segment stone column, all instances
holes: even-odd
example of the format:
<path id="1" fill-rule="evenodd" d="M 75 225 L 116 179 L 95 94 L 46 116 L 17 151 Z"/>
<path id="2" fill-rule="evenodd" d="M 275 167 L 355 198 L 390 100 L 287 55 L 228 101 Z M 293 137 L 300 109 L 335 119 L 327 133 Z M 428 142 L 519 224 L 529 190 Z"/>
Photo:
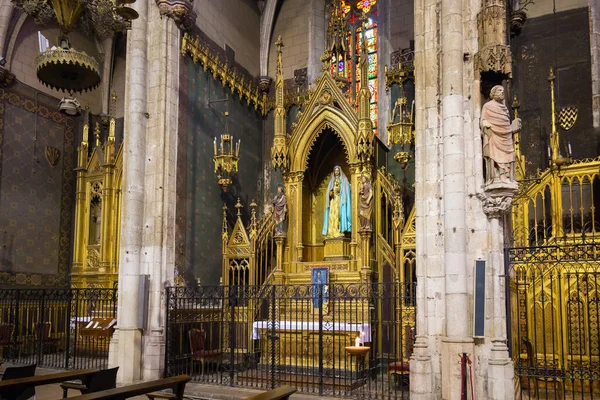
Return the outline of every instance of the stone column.
<path id="1" fill-rule="evenodd" d="M 325 36 L 326 32 L 325 0 L 310 0 L 310 5 L 308 25 L 309 32 L 308 55 L 308 65 L 307 69 L 308 81 L 309 86 L 315 79 L 321 75 L 321 71 L 322 63 L 320 58 L 325 49 L 325 44 L 326 40 Z"/>
<path id="2" fill-rule="evenodd" d="M 109 37 L 102 40 L 102 45 L 104 52 L 104 58 L 102 76 L 102 114 L 108 115 L 110 111 L 110 91 L 112 82 L 111 81 L 113 58 L 113 51 L 114 37 Z"/>
<path id="3" fill-rule="evenodd" d="M 126 66 L 125 112 L 124 144 L 121 232 L 119 255 L 119 279 L 118 324 L 110 346 L 109 365 L 119 366 L 118 381 L 125 383 L 142 380 L 142 332 L 138 325 L 138 314 L 141 310 L 138 303 L 139 285 L 139 277 L 141 273 L 145 190 L 145 163 L 147 119 L 144 115 L 146 111 L 147 86 L 148 12 L 148 2 L 137 2 L 132 5 L 139 14 L 139 18 L 132 22 L 132 28 L 128 35 Z"/>
<path id="4" fill-rule="evenodd" d="M 457 354 L 464 353 L 473 354 L 473 340 L 470 336 L 471 319 L 468 311 L 470 307 L 469 300 L 466 249 L 466 210 L 465 151 L 463 77 L 463 31 L 462 0 L 443 0 L 441 6 L 442 79 L 441 85 L 443 136 L 443 215 L 445 294 L 445 337 L 441 337 L 442 377 L 442 399 L 459 399 L 461 391 L 461 372 Z"/>
<path id="5" fill-rule="evenodd" d="M 0 56 L 4 56 L 6 49 L 5 47 L 10 20 L 14 9 L 13 3 L 8 1 L 7 1 L 0 5 Z"/>
<path id="6" fill-rule="evenodd" d="M 489 218 L 488 242 L 489 249 L 486 267 L 486 280 L 491 283 L 491 287 L 486 290 L 486 303 L 492 305 L 491 310 L 486 311 L 486 336 L 491 337 L 491 346 L 487 369 L 488 387 L 488 398 L 494 400 L 507 400 L 514 399 L 514 367 L 508 352 L 507 339 L 506 280 L 504 262 L 504 226 L 505 216 L 511 211 L 512 199 L 516 192 L 515 188 L 508 185 L 505 189 L 499 188 L 478 195 L 483 204 L 483 210 Z"/>
<path id="7" fill-rule="evenodd" d="M 175 243 L 176 151 L 179 91 L 179 57 L 180 34 L 171 7 L 187 4 L 191 11 L 191 3 L 179 0 L 172 2 L 157 1 L 161 8 L 150 2 L 134 2 L 140 18 L 134 21 L 128 40 L 125 105 L 126 121 L 124 140 L 124 159 L 123 206 L 119 274 L 119 295 L 118 334 L 112 344 L 111 364 L 120 366 L 119 382 L 126 383 L 135 381 L 156 379 L 162 376 L 165 350 L 165 318 L 164 287 L 173 283 Z M 138 322 L 139 314 L 145 311 L 138 302 L 139 294 L 139 279 L 142 274 L 150 275 L 146 327 L 143 333 Z"/>
<path id="8" fill-rule="evenodd" d="M 440 250 L 442 235 L 440 228 L 441 196 L 438 178 L 440 167 L 438 160 L 443 159 L 439 151 L 439 130 L 438 121 L 439 105 L 437 100 L 438 76 L 440 65 L 439 53 L 437 47 L 437 0 L 415 0 L 414 5 L 415 31 L 415 75 L 421 77 L 415 81 L 415 121 L 417 131 L 415 141 L 415 185 L 416 229 L 418 233 L 416 237 L 416 274 L 417 278 L 416 335 L 414 348 L 410 363 L 410 398 L 416 400 L 427 400 L 440 397 L 441 382 L 439 353 L 436 349 L 438 336 L 443 332 L 442 322 L 445 314 L 443 291 L 444 286 L 443 267 L 443 254 Z"/>
<path id="9" fill-rule="evenodd" d="M 144 380 L 162 378 L 165 352 L 165 317 L 164 286 L 173 283 L 175 264 L 175 214 L 176 192 L 176 156 L 179 109 L 179 85 L 180 31 L 174 18 L 164 18 L 165 13 L 153 5 L 149 11 L 149 26 L 153 27 L 149 32 L 148 75 L 148 85 L 147 108 L 149 114 L 147 135 L 149 139 L 146 145 L 146 191 L 144 231 L 143 261 L 147 268 L 145 272 L 150 275 L 150 282 L 148 312 L 148 329 L 145 333 L 144 350 Z M 173 2 L 174 6 L 181 2 Z M 188 13 L 191 7 L 188 3 Z"/>

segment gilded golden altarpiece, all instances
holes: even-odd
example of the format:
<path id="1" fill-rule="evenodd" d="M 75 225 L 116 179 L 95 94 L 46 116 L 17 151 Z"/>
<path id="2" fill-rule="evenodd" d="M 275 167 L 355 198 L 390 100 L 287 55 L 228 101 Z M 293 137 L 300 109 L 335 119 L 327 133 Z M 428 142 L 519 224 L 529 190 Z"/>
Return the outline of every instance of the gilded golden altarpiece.
<path id="1" fill-rule="evenodd" d="M 551 93 L 550 106 L 552 110 L 551 132 L 548 150 L 549 169 L 531 174 L 525 174 L 525 156 L 521 154 L 519 134 L 515 134 L 516 178 L 520 182 L 519 190 L 512 203 L 512 235 L 506 245 L 507 273 L 510 277 L 510 325 L 512 352 L 522 387 L 537 391 L 545 388 L 549 390 L 600 393 L 596 375 L 600 359 L 600 312 L 600 282 L 597 277 L 600 270 L 600 225 L 598 209 L 600 182 L 600 158 L 573 160 L 569 142 L 560 140 L 560 131 L 566 132 L 572 129 L 577 119 L 577 109 L 566 107 L 556 110 L 554 84 L 555 77 L 551 69 L 549 78 Z M 515 98 L 513 106 L 517 118 L 519 105 Z M 531 378 L 536 374 L 537 370 L 541 378 Z"/>
<path id="2" fill-rule="evenodd" d="M 101 123 L 98 122 L 90 128 L 89 118 L 87 114 L 83 129 L 82 141 L 78 149 L 78 162 L 76 170 L 77 177 L 74 234 L 73 261 L 71 273 L 71 285 L 75 288 L 115 288 L 118 281 L 118 255 L 120 220 L 123 157 L 122 146 L 117 150 L 115 136 L 116 122 L 114 118 L 103 118 L 102 123 L 108 124 L 108 134 L 105 142 L 101 142 Z"/>

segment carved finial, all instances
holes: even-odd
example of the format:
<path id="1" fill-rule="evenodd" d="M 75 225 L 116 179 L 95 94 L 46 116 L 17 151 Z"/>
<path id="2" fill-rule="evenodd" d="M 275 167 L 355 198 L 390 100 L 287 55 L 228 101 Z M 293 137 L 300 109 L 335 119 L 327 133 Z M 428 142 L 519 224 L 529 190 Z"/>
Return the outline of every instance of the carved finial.
<path id="1" fill-rule="evenodd" d="M 111 95 L 110 105 L 109 110 L 109 114 L 114 117 L 116 113 L 117 94 L 113 91 Z"/>
<path id="2" fill-rule="evenodd" d="M 223 204 L 222 211 L 223 209 L 223 217 L 222 234 L 222 238 L 225 242 L 227 240 L 228 236 L 228 232 L 227 213 L 228 209 L 226 204 Z"/>
<path id="3" fill-rule="evenodd" d="M 100 125 L 97 121 L 96 123 L 94 132 L 95 142 L 95 146 L 99 146 L 100 144 Z"/>
<path id="4" fill-rule="evenodd" d="M 87 146 L 89 142 L 89 106 L 86 106 L 84 112 L 84 122 L 82 140 L 82 145 Z"/>
<path id="5" fill-rule="evenodd" d="M 515 119 L 516 118 L 518 118 L 518 109 L 520 108 L 520 104 L 516 95 L 513 97 L 513 101 L 511 106 L 513 110 Z"/>
<path id="6" fill-rule="evenodd" d="M 281 35 L 279 35 L 277 40 L 276 42 L 278 59 L 277 60 L 277 74 L 282 75 L 283 75 L 282 51 L 282 47 L 284 47 L 284 46 Z"/>
<path id="7" fill-rule="evenodd" d="M 257 234 L 256 219 L 256 208 L 257 204 L 253 198 L 250 204 L 251 211 L 250 238 L 255 239 Z"/>
<path id="8" fill-rule="evenodd" d="M 241 208 L 244 206 L 242 206 L 240 198 L 238 198 L 236 203 L 235 207 L 237 210 L 237 216 L 241 216 Z"/>
<path id="9" fill-rule="evenodd" d="M 322 54 L 320 58 L 321 61 L 323 65 L 322 66 L 322 72 L 330 72 L 331 54 L 330 50 L 325 50 Z"/>

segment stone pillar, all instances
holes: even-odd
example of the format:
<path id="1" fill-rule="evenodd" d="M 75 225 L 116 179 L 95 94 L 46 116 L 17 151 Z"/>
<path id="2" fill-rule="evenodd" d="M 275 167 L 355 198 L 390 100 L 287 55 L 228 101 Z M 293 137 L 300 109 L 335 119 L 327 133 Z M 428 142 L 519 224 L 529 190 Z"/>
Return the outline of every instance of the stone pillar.
<path id="1" fill-rule="evenodd" d="M 4 56 L 6 49 L 5 47 L 10 20 L 14 9 L 13 3 L 8 1 L 4 2 L 3 1 L 1 6 L 0 4 L 0 56 Z"/>
<path id="2" fill-rule="evenodd" d="M 104 52 L 104 56 L 102 76 L 102 114 L 108 115 L 110 111 L 110 91 L 112 82 L 111 81 L 113 58 L 112 60 L 113 54 L 114 37 L 109 37 L 102 40 L 102 45 Z"/>
<path id="3" fill-rule="evenodd" d="M 149 12 L 149 37 L 147 110 L 149 114 L 147 135 L 149 139 L 146 146 L 146 193 L 145 208 L 143 261 L 147 268 L 145 272 L 150 275 L 148 326 L 144 339 L 144 380 L 161 378 L 163 373 L 165 350 L 165 314 L 164 287 L 173 283 L 175 268 L 175 245 L 176 155 L 179 112 L 179 84 L 180 32 L 175 19 L 162 16 L 157 7 L 151 6 Z M 182 1 L 176 1 L 173 6 L 181 6 Z M 188 11 L 192 10 L 189 2 Z"/>
<path id="4" fill-rule="evenodd" d="M 440 146 L 438 119 L 439 105 L 437 100 L 438 76 L 441 61 L 437 47 L 437 0 L 415 0 L 414 5 L 415 31 L 415 76 L 419 77 L 415 83 L 415 122 L 417 131 L 415 141 L 415 173 L 416 241 L 416 267 L 417 285 L 416 335 L 414 348 L 410 363 L 410 397 L 414 400 L 428 400 L 440 397 L 441 385 L 441 378 L 439 353 L 436 349 L 437 345 L 437 337 L 443 333 L 443 321 L 445 312 L 443 292 L 444 288 L 443 261 L 443 254 L 440 250 L 442 235 L 439 217 L 441 210 L 441 193 L 438 178 L 442 156 L 439 152 Z"/>
<path id="5" fill-rule="evenodd" d="M 139 14 L 139 18 L 133 21 L 131 30 L 128 35 L 126 66 L 125 113 L 124 145 L 121 232 L 119 255 L 119 267 L 118 324 L 110 346 L 109 365 L 119 366 L 118 381 L 126 383 L 142 380 L 142 332 L 138 325 L 138 314 L 141 310 L 138 303 L 139 285 L 139 277 L 141 273 L 143 227 L 144 221 L 145 177 L 145 163 L 147 120 L 144 115 L 146 111 L 147 86 L 148 12 L 148 2 L 136 2 L 133 6 Z"/>
<path id="6" fill-rule="evenodd" d="M 491 282 L 490 287 L 486 291 L 486 303 L 493 306 L 486 311 L 486 336 L 491 337 L 491 349 L 488 361 L 487 375 L 488 383 L 488 398 L 492 400 L 507 400 L 514 399 L 514 367 L 508 352 L 507 339 L 506 280 L 504 262 L 504 226 L 505 216 L 511 211 L 512 199 L 516 192 L 513 186 L 508 185 L 504 188 L 497 188 L 478 195 L 483 204 L 483 210 L 489 218 L 488 240 L 489 248 L 486 267 L 486 281 Z"/>
<path id="7" fill-rule="evenodd" d="M 593 128 L 600 128 L 600 5 L 597 0 L 589 0 L 590 24 L 590 39 L 591 55 L 592 77 L 592 93 L 593 105 L 592 109 L 593 113 Z"/>
<path id="8" fill-rule="evenodd" d="M 123 383 L 162 377 L 165 351 L 165 320 L 164 287 L 172 283 L 174 277 L 176 172 L 176 150 L 179 90 L 179 57 L 180 33 L 175 21 L 163 12 L 165 3 L 161 9 L 150 2 L 136 2 L 134 6 L 140 15 L 139 19 L 134 21 L 128 39 L 125 105 L 126 121 L 124 139 L 124 159 L 123 206 L 119 271 L 119 293 L 118 330 L 111 346 L 110 364 L 120 366 L 118 380 Z M 139 314 L 145 311 L 138 302 L 139 280 L 142 273 L 150 276 L 146 328 L 143 333 L 138 323 Z M 172 4 L 180 7 L 183 1 L 176 1 Z"/>
<path id="9" fill-rule="evenodd" d="M 512 388 L 512 368 L 506 348 L 506 312 L 504 303 L 503 282 L 502 225 L 497 217 L 487 221 L 484 208 L 476 195 L 483 187 L 482 171 L 481 138 L 479 128 L 480 93 L 477 69 L 473 55 L 478 49 L 477 15 L 481 5 L 481 1 L 469 0 L 467 8 L 462 0 L 415 0 L 415 59 L 416 91 L 415 118 L 416 126 L 415 159 L 416 163 L 415 190 L 417 242 L 417 335 L 410 366 L 410 382 L 411 399 L 459 399 L 461 394 L 460 353 L 467 353 L 472 361 L 475 398 L 510 399 L 514 394 Z M 472 337 L 473 270 L 476 259 L 488 259 L 488 309 L 485 338 L 474 341 Z"/>
<path id="10" fill-rule="evenodd" d="M 321 75 L 321 71 L 322 63 L 320 58 L 325 49 L 326 16 L 325 15 L 325 0 L 310 0 L 310 9 L 308 15 L 309 42 L 308 45 L 308 64 L 307 68 L 308 82 L 309 86 L 318 77 Z"/>
<path id="11" fill-rule="evenodd" d="M 443 0 L 441 6 L 442 81 L 441 83 L 443 138 L 443 174 L 442 178 L 443 194 L 443 218 L 445 293 L 445 336 L 441 338 L 442 376 L 442 399 L 459 399 L 461 391 L 461 370 L 457 355 L 461 353 L 473 354 L 473 340 L 470 336 L 471 319 L 469 311 L 470 307 L 469 301 L 466 244 L 467 231 L 466 218 L 465 148 L 463 78 L 463 31 L 462 0 Z"/>

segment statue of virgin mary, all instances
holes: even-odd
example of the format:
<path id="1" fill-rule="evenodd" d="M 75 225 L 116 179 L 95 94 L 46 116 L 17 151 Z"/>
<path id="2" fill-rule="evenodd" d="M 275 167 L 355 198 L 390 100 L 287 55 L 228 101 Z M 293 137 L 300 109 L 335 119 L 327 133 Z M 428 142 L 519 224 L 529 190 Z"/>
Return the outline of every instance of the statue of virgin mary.
<path id="1" fill-rule="evenodd" d="M 335 166 L 327 188 L 326 199 L 326 205 L 322 233 L 327 238 L 334 238 L 343 237 L 345 232 L 351 231 L 352 218 L 351 203 L 351 195 L 350 184 L 347 178 L 339 166 Z"/>

